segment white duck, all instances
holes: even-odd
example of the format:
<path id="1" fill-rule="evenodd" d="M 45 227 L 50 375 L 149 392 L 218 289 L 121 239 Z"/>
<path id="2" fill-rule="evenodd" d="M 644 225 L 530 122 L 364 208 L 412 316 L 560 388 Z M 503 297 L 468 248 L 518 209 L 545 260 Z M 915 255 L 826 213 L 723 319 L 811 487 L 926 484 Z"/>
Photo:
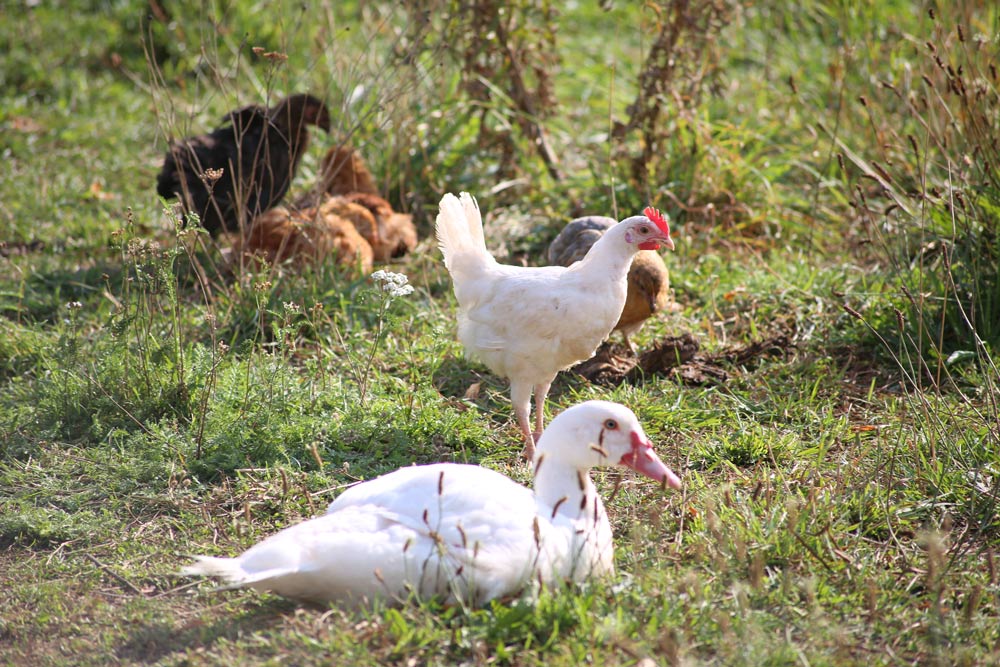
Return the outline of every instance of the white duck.
<path id="1" fill-rule="evenodd" d="M 377 598 L 397 603 L 415 593 L 420 596 L 440 595 L 449 603 L 480 605 L 491 599 L 519 593 L 528 586 L 613 573 L 612 528 L 588 471 L 598 465 L 623 465 L 678 490 L 680 479 L 658 458 L 633 412 L 620 404 L 592 400 L 570 408 L 554 419 L 540 438 L 535 455 L 535 493 L 494 471 L 479 466 L 447 463 L 407 467 L 348 489 L 330 505 L 326 514 L 285 529 L 234 558 L 200 557 L 181 574 L 221 577 L 232 588 L 246 587 L 319 603 L 365 604 Z"/>

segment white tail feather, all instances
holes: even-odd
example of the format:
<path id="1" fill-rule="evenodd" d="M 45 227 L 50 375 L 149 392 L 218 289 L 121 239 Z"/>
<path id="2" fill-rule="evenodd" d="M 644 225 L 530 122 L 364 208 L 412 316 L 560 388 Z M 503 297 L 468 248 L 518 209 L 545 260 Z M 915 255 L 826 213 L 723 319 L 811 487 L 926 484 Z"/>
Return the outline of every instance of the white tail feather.
<path id="1" fill-rule="evenodd" d="M 436 235 L 443 254 L 446 267 L 452 271 L 456 257 L 465 254 L 477 256 L 486 262 L 493 259 L 486 247 L 481 216 L 476 200 L 468 193 L 462 192 L 458 198 L 450 193 L 444 195 L 440 203 L 440 210 L 436 223 Z"/>
<path id="2" fill-rule="evenodd" d="M 239 584 L 245 581 L 249 575 L 243 569 L 238 558 L 226 558 L 203 556 L 196 556 L 196 562 L 182 569 L 180 573 L 183 576 L 200 576 L 217 577 L 233 584 Z"/>
<path id="3" fill-rule="evenodd" d="M 195 556 L 197 562 L 182 569 L 180 573 L 183 576 L 203 576 L 221 579 L 225 584 L 213 590 L 220 591 L 248 587 L 260 590 L 274 590 L 282 594 L 284 589 L 291 597 L 308 597 L 308 591 L 295 592 L 295 578 L 298 573 L 295 569 L 277 568 L 260 571 L 248 571 L 244 569 L 240 558 L 223 558 L 203 556 Z"/>

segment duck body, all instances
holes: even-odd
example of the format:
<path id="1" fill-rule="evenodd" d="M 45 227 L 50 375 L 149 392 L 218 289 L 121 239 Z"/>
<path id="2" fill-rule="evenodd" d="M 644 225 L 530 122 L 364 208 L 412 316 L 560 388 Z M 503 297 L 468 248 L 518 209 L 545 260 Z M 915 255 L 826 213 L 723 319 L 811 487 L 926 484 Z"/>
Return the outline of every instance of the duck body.
<path id="1" fill-rule="evenodd" d="M 587 472 L 589 467 L 565 466 L 555 445 L 567 438 L 557 438 L 561 418 L 584 406 L 609 408 L 613 416 L 602 421 L 619 423 L 633 414 L 622 406 L 595 401 L 571 408 L 555 419 L 539 442 L 534 492 L 493 470 L 473 465 L 442 463 L 404 468 L 348 489 L 330 505 L 326 514 L 285 529 L 234 558 L 199 557 L 183 574 L 217 576 L 233 587 L 247 587 L 314 602 L 359 606 L 378 599 L 396 603 L 416 597 L 440 596 L 445 602 L 477 606 L 495 598 L 515 595 L 538 584 L 581 580 L 614 572 L 612 532 L 604 506 Z M 607 446 L 613 437 L 601 434 L 599 415 L 592 415 L 593 437 L 572 443 L 593 459 L 592 444 L 609 458 L 677 487 L 680 481 L 656 458 L 636 421 L 639 434 L 626 437 L 622 455 Z"/>

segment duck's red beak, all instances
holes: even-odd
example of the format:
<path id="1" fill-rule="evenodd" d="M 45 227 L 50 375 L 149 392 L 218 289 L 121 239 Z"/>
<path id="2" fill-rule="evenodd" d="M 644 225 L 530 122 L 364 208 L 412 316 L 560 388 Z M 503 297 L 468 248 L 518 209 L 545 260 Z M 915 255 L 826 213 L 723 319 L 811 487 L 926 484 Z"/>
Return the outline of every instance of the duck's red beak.
<path id="1" fill-rule="evenodd" d="M 676 474 L 665 465 L 652 448 L 652 443 L 638 432 L 633 431 L 631 435 L 632 449 L 620 459 L 620 464 L 628 467 L 645 476 L 678 490 L 682 489 L 682 483 Z"/>

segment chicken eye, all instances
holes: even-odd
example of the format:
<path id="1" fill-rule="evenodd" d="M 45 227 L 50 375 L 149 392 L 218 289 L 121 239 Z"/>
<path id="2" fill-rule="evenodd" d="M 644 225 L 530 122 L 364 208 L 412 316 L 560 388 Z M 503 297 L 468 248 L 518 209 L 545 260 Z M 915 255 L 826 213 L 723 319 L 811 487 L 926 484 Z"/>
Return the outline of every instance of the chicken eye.
<path id="1" fill-rule="evenodd" d="M 650 230 L 648 226 L 641 226 L 638 231 L 642 234 L 644 235 L 648 234 Z"/>
<path id="2" fill-rule="evenodd" d="M 608 430 L 615 430 L 618 428 L 618 424 L 616 420 L 612 419 L 607 419 L 604 423 L 604 427 Z"/>

